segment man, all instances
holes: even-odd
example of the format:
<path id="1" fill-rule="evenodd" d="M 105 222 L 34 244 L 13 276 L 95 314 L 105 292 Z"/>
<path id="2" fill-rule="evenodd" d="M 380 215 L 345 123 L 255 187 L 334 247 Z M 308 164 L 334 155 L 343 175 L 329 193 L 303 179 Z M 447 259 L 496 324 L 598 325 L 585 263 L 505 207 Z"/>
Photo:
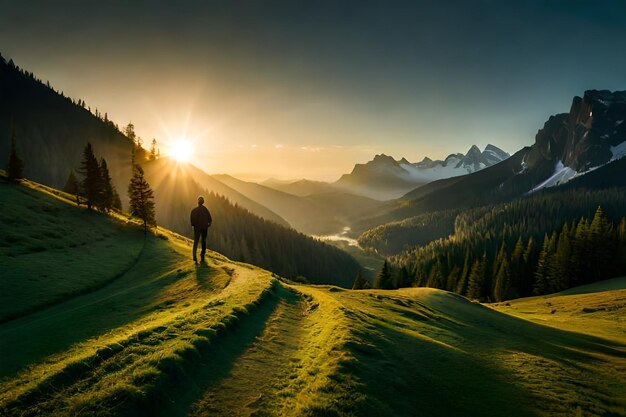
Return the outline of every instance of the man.
<path id="1" fill-rule="evenodd" d="M 204 205 L 204 200 L 203 196 L 198 196 L 198 206 L 194 208 L 191 212 L 190 218 L 191 224 L 194 230 L 193 261 L 197 264 L 197 258 L 196 253 L 199 239 L 202 238 L 201 262 L 204 262 L 206 247 L 206 242 L 208 227 L 210 227 L 212 222 L 212 218 L 208 209 Z"/>

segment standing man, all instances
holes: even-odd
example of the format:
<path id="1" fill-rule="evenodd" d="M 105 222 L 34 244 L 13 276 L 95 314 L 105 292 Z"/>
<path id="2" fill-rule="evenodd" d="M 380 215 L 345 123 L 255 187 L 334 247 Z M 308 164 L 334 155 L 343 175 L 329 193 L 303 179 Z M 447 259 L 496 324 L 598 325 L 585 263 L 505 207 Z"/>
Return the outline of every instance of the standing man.
<path id="1" fill-rule="evenodd" d="M 190 218 L 191 224 L 194 230 L 193 261 L 197 264 L 197 256 L 196 256 L 198 241 L 201 237 L 202 241 L 201 262 L 204 262 L 206 247 L 206 241 L 208 229 L 211 225 L 212 219 L 210 212 L 204 205 L 204 200 L 203 196 L 198 196 L 198 206 L 194 208 L 191 212 Z"/>

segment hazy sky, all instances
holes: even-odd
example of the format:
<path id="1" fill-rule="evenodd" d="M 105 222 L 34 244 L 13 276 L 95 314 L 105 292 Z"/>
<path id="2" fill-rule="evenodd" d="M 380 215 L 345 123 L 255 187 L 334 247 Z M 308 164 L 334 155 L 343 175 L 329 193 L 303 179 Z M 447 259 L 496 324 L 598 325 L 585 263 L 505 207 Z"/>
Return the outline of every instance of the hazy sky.
<path id="1" fill-rule="evenodd" d="M 490 142 L 511 153 L 533 142 L 535 133 L 551 114 L 567 111 L 573 97 L 588 89 L 626 89 L 626 1 L 438 1 L 426 2 L 362 1 L 126 1 L 0 0 L 0 53 L 75 98 L 81 98 L 121 125 L 131 120 L 145 141 L 156 138 L 164 149 L 168 141 L 185 136 L 193 140 L 198 152 L 193 162 L 210 173 L 252 174 L 259 177 L 334 179 L 380 152 L 417 161 L 426 156 L 440 159 L 453 152 L 465 152 L 473 143 L 483 147 Z"/>

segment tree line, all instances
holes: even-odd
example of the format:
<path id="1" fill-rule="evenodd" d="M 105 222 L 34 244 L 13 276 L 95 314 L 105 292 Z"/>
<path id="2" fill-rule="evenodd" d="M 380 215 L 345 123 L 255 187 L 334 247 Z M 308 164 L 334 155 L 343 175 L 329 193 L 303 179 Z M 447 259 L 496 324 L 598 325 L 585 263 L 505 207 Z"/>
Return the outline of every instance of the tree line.
<path id="1" fill-rule="evenodd" d="M 83 151 L 83 158 L 80 168 L 76 171 L 82 178 L 78 181 L 71 170 L 64 191 L 75 196 L 78 205 L 84 203 L 90 211 L 93 207 L 105 213 L 113 209 L 119 211 L 123 210 L 121 200 L 110 176 L 107 164 L 104 158 L 97 159 L 93 152 L 92 145 L 88 142 Z M 143 221 L 144 230 L 147 231 L 148 226 L 156 226 L 156 220 L 154 198 L 154 194 L 145 178 L 143 169 L 138 164 L 133 164 L 133 174 L 130 180 L 127 192 L 129 197 L 129 213 Z"/>
<path id="2" fill-rule="evenodd" d="M 511 232 L 512 228 L 504 224 L 499 236 L 485 235 L 462 239 L 443 239 L 416 250 L 409 256 L 404 255 L 392 258 L 394 266 L 384 266 L 373 286 L 380 288 L 395 288 L 409 286 L 421 286 L 437 288 L 455 292 L 471 298 L 486 301 L 502 301 L 513 298 L 547 294 L 621 275 L 626 273 L 626 218 L 622 217 L 618 222 L 611 221 L 606 215 L 602 207 L 598 207 L 592 218 L 583 217 L 565 223 L 560 227 L 546 232 L 539 238 L 532 235 L 525 237 Z"/>

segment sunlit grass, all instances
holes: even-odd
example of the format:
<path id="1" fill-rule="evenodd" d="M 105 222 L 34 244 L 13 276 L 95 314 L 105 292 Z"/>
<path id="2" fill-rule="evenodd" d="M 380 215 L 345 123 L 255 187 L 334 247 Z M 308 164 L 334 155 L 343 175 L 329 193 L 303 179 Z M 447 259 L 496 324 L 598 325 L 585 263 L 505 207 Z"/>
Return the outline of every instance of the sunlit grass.
<path id="1" fill-rule="evenodd" d="M 351 291 L 329 286 L 303 286 L 281 282 L 267 271 L 232 261 L 211 251 L 206 265 L 196 267 L 190 260 L 190 240 L 158 227 L 145 239 L 136 222 L 117 212 L 108 217 L 70 206 L 71 197 L 29 182 L 30 189 L 1 189 L 3 194 L 24 203 L 24 216 L 45 216 L 52 209 L 57 222 L 47 221 L 43 229 L 61 237 L 48 236 L 40 243 L 47 248 L 26 262 L 20 260 L 33 255 L 18 244 L 1 248 L 11 276 L 2 275 L 4 309 L 19 315 L 0 324 L 0 415 L 158 415 L 162 416 L 228 414 L 335 416 L 363 415 L 382 416 L 576 416 L 626 415 L 626 341 L 623 337 L 624 290 L 604 283 L 603 292 L 530 299 L 486 307 L 450 293 L 426 288 Z M 80 280 L 60 266 L 76 257 L 73 249 L 63 249 L 86 238 L 98 252 L 82 254 L 74 269 L 91 271 L 90 259 L 99 256 L 112 267 L 99 266 Z M 22 300 L 35 287 L 42 289 L 40 299 L 27 310 L 18 310 L 10 297 L 12 287 Z M 0 224 L 4 235 L 15 234 L 18 239 L 41 239 L 27 227 L 23 234 L 6 216 Z M 66 279 L 69 287 L 48 285 L 45 279 L 18 281 L 39 270 L 53 277 Z M 87 227 L 121 244 L 120 248 L 107 247 L 108 239 L 92 242 L 94 235 L 83 236 L 79 231 Z M 55 243 L 63 247 L 47 249 Z"/>

